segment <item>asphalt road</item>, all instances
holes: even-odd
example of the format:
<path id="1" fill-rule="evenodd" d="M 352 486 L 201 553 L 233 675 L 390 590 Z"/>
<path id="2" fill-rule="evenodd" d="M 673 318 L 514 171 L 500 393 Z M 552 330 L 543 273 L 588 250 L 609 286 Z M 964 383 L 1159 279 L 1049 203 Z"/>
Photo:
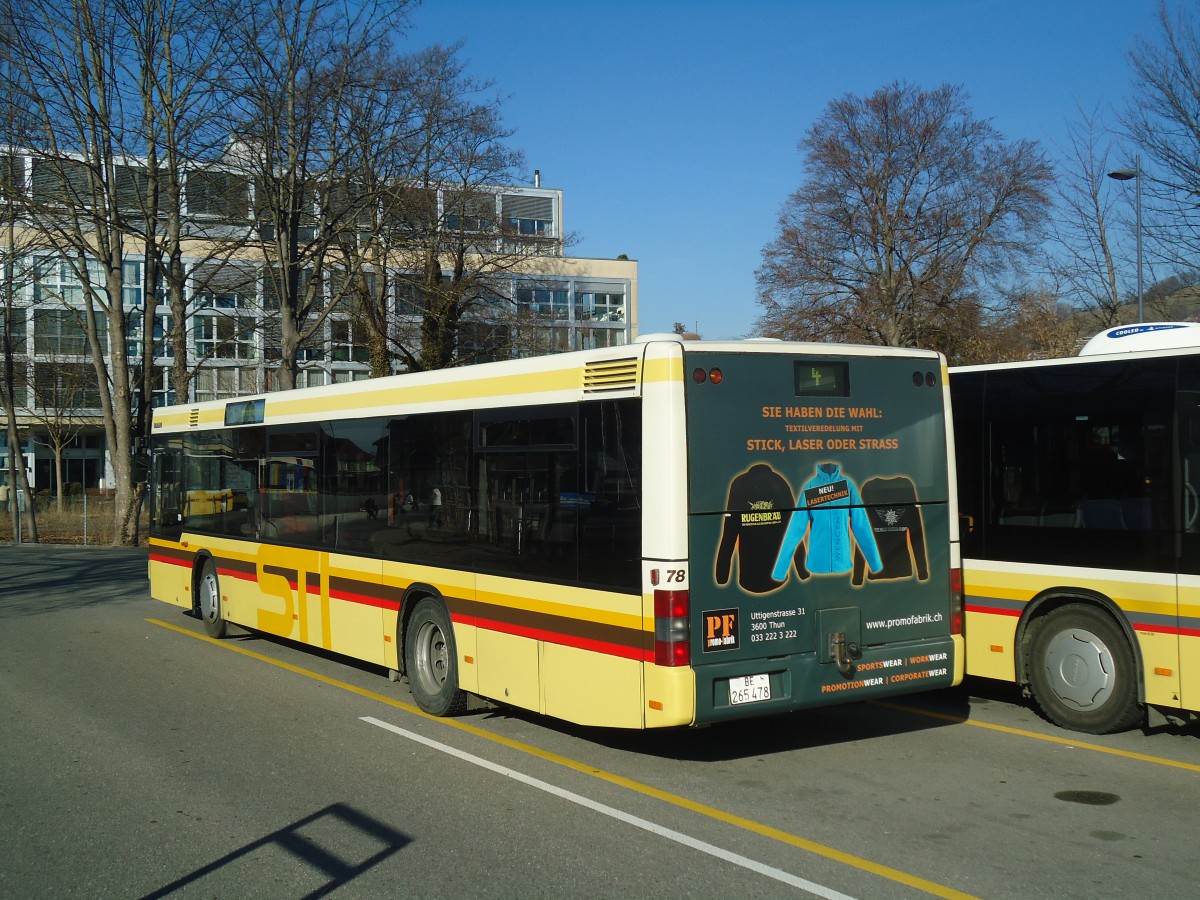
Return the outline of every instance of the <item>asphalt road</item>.
<path id="1" fill-rule="evenodd" d="M 726 727 L 642 733 L 582 729 L 480 703 L 457 720 L 433 720 L 414 710 L 405 683 L 392 684 L 381 670 L 242 632 L 218 643 L 205 638 L 198 622 L 148 597 L 145 551 L 0 545 L 0 897 L 631 897 L 1193 897 L 1200 788 L 1200 731 L 1169 729 L 1096 738 L 1071 734 L 1043 722 L 1007 689 L 976 684 L 891 705 L 860 704 Z"/>

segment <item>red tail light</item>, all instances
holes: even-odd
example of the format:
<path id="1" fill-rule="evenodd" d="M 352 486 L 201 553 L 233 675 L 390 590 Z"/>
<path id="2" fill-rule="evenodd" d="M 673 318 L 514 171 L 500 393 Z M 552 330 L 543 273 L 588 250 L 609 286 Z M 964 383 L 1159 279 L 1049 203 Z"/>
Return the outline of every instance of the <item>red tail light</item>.
<path id="1" fill-rule="evenodd" d="M 661 666 L 686 666 L 690 664 L 690 597 L 688 591 L 654 590 L 655 632 L 655 664 Z"/>
<path id="2" fill-rule="evenodd" d="M 953 568 L 950 572 L 950 588 L 951 596 L 950 619 L 950 635 L 962 635 L 964 631 L 963 596 L 962 568 Z"/>

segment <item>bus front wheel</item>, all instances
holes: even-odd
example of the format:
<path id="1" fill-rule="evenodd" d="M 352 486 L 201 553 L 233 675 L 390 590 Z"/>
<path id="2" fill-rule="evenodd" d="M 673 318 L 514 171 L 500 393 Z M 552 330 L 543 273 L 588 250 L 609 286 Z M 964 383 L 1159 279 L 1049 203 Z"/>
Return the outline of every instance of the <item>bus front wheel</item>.
<path id="1" fill-rule="evenodd" d="M 1084 733 L 1101 734 L 1125 730 L 1137 724 L 1142 716 L 1137 697 L 1134 657 L 1125 636 L 1109 615 L 1094 607 L 1083 604 L 1068 604 L 1033 622 L 1028 633 L 1027 677 L 1035 702 L 1048 719 L 1063 727 Z"/>
<path id="2" fill-rule="evenodd" d="M 434 598 L 426 598 L 419 601 L 413 611 L 405 631 L 405 660 L 410 689 L 416 704 L 426 713 L 436 716 L 454 715 L 465 710 L 467 703 L 466 694 L 458 688 L 457 657 L 451 622 L 443 604 Z"/>
<path id="3" fill-rule="evenodd" d="M 210 558 L 204 563 L 198 585 L 197 598 L 197 607 L 206 632 L 211 638 L 223 638 L 226 634 L 226 623 L 222 615 L 219 583 L 214 562 Z"/>

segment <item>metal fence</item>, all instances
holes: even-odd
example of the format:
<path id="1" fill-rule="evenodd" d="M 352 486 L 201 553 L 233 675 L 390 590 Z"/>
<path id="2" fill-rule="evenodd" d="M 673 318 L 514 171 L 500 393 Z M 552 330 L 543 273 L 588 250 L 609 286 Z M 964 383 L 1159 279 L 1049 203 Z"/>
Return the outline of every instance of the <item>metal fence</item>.
<path id="1" fill-rule="evenodd" d="M 44 492 L 36 492 L 31 496 L 17 494 L 0 503 L 0 543 L 30 542 L 32 520 L 36 520 L 39 541 L 45 543 L 95 545 L 108 545 L 114 541 L 114 500 L 110 493 L 76 492 L 64 498 L 60 509 L 57 496 Z M 143 510 L 140 529 L 141 544 L 145 544 L 149 515 Z M 14 503 L 18 514 L 17 531 L 14 537 L 12 510 Z"/>

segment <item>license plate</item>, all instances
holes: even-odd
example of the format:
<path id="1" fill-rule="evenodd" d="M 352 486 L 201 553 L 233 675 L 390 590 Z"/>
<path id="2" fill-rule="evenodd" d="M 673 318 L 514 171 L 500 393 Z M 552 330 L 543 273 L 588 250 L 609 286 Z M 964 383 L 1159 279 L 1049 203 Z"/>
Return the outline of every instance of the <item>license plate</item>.
<path id="1" fill-rule="evenodd" d="M 771 699 L 769 674 L 758 674 L 756 675 L 734 677 L 729 679 L 729 693 L 731 705 L 737 705 L 763 701 Z"/>

